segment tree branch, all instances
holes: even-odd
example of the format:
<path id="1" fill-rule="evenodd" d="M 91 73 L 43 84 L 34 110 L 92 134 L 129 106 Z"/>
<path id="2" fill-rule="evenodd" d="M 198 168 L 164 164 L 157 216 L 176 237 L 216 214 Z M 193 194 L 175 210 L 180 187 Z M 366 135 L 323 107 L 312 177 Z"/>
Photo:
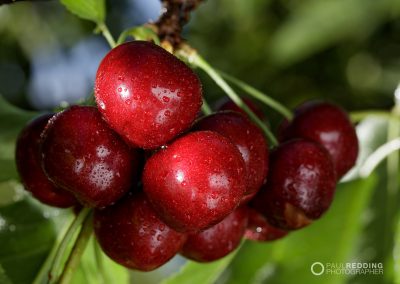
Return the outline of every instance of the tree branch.
<path id="1" fill-rule="evenodd" d="M 199 4 L 205 0 L 160 0 L 162 3 L 165 11 L 160 17 L 156 24 L 158 31 L 158 35 L 161 41 L 166 41 L 170 43 L 173 47 L 177 47 L 181 44 L 183 40 L 181 35 L 183 27 L 189 20 L 191 12 L 196 9 Z"/>

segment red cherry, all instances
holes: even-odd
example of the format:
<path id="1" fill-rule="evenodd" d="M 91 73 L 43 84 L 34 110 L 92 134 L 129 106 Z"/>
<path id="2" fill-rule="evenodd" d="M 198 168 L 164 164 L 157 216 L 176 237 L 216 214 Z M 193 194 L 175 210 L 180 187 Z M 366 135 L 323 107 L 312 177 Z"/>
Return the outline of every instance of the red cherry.
<path id="1" fill-rule="evenodd" d="M 252 208 L 248 208 L 248 223 L 244 237 L 249 240 L 254 241 L 260 241 L 260 242 L 277 240 L 282 238 L 288 234 L 288 231 L 287 231 L 274 227 L 268 223 L 267 219 L 261 214 Z"/>
<path id="2" fill-rule="evenodd" d="M 115 261 L 128 268 L 146 271 L 153 270 L 167 262 L 180 250 L 186 239 L 186 235 L 175 231 L 159 220 L 144 194 L 140 193 L 135 196 L 129 195 L 114 205 L 104 209 L 95 211 L 94 220 L 94 228 L 97 239 L 105 253 Z"/>
<path id="3" fill-rule="evenodd" d="M 135 184 L 136 176 L 138 171 L 137 164 L 140 160 L 137 153 L 129 148 L 107 125 L 95 107 L 89 107 L 74 106 L 52 117 L 43 134 L 44 139 L 42 144 L 44 170 L 50 179 L 59 186 L 73 193 L 83 204 L 93 207 L 102 207 L 110 205 L 121 197 Z"/>
<path id="4" fill-rule="evenodd" d="M 255 192 L 254 192 L 250 194 L 244 195 L 240 203 L 240 206 L 248 204 L 256 195 L 258 191 L 257 191 Z"/>
<path id="5" fill-rule="evenodd" d="M 17 139 L 16 148 L 16 165 L 23 184 L 26 190 L 32 193 L 33 196 L 42 202 L 49 205 L 62 208 L 66 208 L 76 205 L 78 202 L 72 194 L 54 185 L 47 177 L 43 171 L 41 164 L 42 156 L 41 157 L 40 144 L 41 140 L 40 136 L 48 121 L 54 114 L 46 114 L 36 118 L 27 125 L 22 131 Z"/>
<path id="6" fill-rule="evenodd" d="M 197 233 L 188 235 L 188 238 L 181 251 L 182 255 L 190 259 L 200 262 L 209 262 L 224 257 L 238 247 L 246 229 L 248 213 L 247 208 L 243 207 L 240 207 L 226 217 L 223 221 L 204 231 Z"/>
<path id="7" fill-rule="evenodd" d="M 182 136 L 169 145 L 166 149 L 162 149 L 151 157 L 145 165 L 142 178 L 144 190 L 148 196 L 160 218 L 171 227 L 178 231 L 185 232 L 203 230 L 219 222 L 234 210 L 239 203 L 245 190 L 245 165 L 240 153 L 230 140 L 217 133 L 209 131 L 198 131 Z"/>
<path id="8" fill-rule="evenodd" d="M 279 146 L 271 153 L 270 162 L 270 168 L 267 182 L 253 199 L 251 204 L 257 210 L 265 215 L 271 225 L 287 230 L 292 230 L 301 228 L 309 224 L 314 220 L 319 218 L 329 207 L 333 199 L 336 182 L 333 165 L 329 153 L 321 146 L 311 141 L 300 139 L 285 142 Z"/>
<path id="9" fill-rule="evenodd" d="M 207 130 L 214 131 L 230 139 L 236 146 L 241 153 L 246 166 L 246 177 L 247 185 L 245 194 L 248 195 L 257 192 L 266 179 L 268 168 L 268 144 L 261 130 L 248 119 L 240 113 L 230 111 L 217 113 L 205 117 L 197 122 L 194 128 L 198 130 Z"/>
<path id="10" fill-rule="evenodd" d="M 216 104 L 216 109 L 220 111 L 225 111 L 229 110 L 233 111 L 238 112 L 248 117 L 247 113 L 242 109 L 239 107 L 231 100 L 227 97 L 222 98 L 224 99 L 219 100 Z M 250 99 L 248 98 L 241 98 L 244 103 L 256 114 L 259 119 L 265 122 L 267 122 L 268 121 L 264 113 L 260 107 Z"/>
<path id="11" fill-rule="evenodd" d="M 338 106 L 330 103 L 316 101 L 312 101 L 300 106 L 295 112 L 295 116 L 291 122 L 281 127 L 280 134 L 282 142 L 294 138 L 301 138 L 308 139 L 321 144 L 326 148 L 332 157 L 338 179 L 340 179 L 347 171 L 353 167 L 356 161 L 358 153 L 358 141 L 354 126 L 352 124 L 346 112 Z"/>
<path id="12" fill-rule="evenodd" d="M 101 63 L 97 72 L 95 87 L 95 95 L 99 110 L 113 129 L 134 146 L 151 149 L 161 146 L 172 139 L 185 130 L 190 127 L 200 109 L 202 102 L 200 81 L 193 71 L 177 58 L 160 47 L 152 43 L 140 41 L 134 41 L 120 45 L 109 52 Z"/>

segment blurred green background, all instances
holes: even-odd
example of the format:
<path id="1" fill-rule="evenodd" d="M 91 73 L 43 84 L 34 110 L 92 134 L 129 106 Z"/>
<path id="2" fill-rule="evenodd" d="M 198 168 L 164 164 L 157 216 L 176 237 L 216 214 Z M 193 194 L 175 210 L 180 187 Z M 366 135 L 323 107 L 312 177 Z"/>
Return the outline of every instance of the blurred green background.
<path id="1" fill-rule="evenodd" d="M 400 0 L 208 0 L 197 9 L 183 35 L 212 65 L 245 81 L 291 108 L 308 99 L 319 98 L 334 101 L 349 110 L 378 109 L 390 110 L 394 103 L 393 93 L 400 81 Z M 31 283 L 54 242 L 61 223 L 70 218 L 70 213 L 48 208 L 23 195 L 15 170 L 13 156 L 15 137 L 26 121 L 40 111 L 84 100 L 91 95 L 96 70 L 101 59 L 109 49 L 105 40 L 99 35 L 92 34 L 96 24 L 81 19 L 70 13 L 56 0 L 0 5 L 0 93 L 8 102 L 0 100 L 0 283 Z M 394 155 L 388 165 L 382 165 L 374 175 L 367 179 L 356 179 L 340 185 L 332 208 L 322 219 L 308 228 L 292 234 L 286 239 L 270 244 L 244 244 L 231 263 L 231 257 L 210 265 L 198 265 L 191 263 L 183 268 L 182 273 L 167 280 L 165 276 L 177 271 L 184 261 L 179 257 L 164 267 L 152 273 L 129 273 L 107 260 L 112 283 L 124 283 L 130 276 L 132 283 L 157 283 L 164 279 L 165 283 L 202 284 L 213 283 L 215 279 L 222 283 L 400 283 L 398 218 L 399 212 L 399 178 L 398 157 Z M 162 9 L 158 0 L 119 0 L 107 2 L 107 24 L 115 38 L 126 28 L 157 19 Z M 383 119 L 370 118 L 358 124 L 362 158 L 366 156 L 388 139 L 400 136 L 400 124 Z M 328 275 L 317 277 L 310 273 L 310 266 L 314 261 L 343 263 L 353 261 L 384 262 L 385 275 L 370 276 Z M 93 251 L 89 249 L 73 283 L 99 283 L 93 261 Z M 200 72 L 206 98 L 211 102 L 217 101 L 224 93 L 206 76 Z M 281 118 L 271 109 L 263 107 L 274 127 Z"/>
<path id="2" fill-rule="evenodd" d="M 393 102 L 392 96 L 400 76 L 400 0 L 306 0 L 302 1 L 240 0 L 209 0 L 200 6 L 185 30 L 185 36 L 194 47 L 215 66 L 240 78 L 265 92 L 288 106 L 292 107 L 309 98 L 325 98 L 337 102 L 350 109 L 389 108 Z M 91 84 L 98 62 L 107 50 L 107 46 L 102 39 L 93 37 L 94 24 L 77 18 L 69 13 L 55 0 L 33 3 L 21 3 L 0 7 L 0 92 L 12 102 L 27 108 L 39 108 L 53 104 L 39 103 L 27 98 L 38 92 L 49 92 L 42 97 L 65 96 L 67 101 L 86 96 L 90 88 L 77 88 L 73 90 L 64 77 L 74 77 L 77 73 Z M 161 10 L 158 0 L 121 0 L 107 2 L 108 13 L 107 23 L 115 37 L 125 28 L 143 23 L 150 19 L 156 20 Z M 66 83 L 50 87 L 38 81 L 46 63 L 52 71 L 47 80 L 57 79 Z M 223 94 L 203 77 L 206 88 L 206 95 L 212 99 Z M 61 93 L 57 88 L 72 89 Z"/>

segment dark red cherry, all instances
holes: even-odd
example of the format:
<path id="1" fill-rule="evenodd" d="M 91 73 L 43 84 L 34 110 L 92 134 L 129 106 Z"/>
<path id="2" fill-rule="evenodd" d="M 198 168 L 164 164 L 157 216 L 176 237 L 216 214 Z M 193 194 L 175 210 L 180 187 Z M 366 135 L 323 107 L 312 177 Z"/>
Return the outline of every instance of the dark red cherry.
<path id="1" fill-rule="evenodd" d="M 249 203 L 256 195 L 258 191 L 254 192 L 250 194 L 244 195 L 240 203 L 240 205 L 245 205 Z"/>
<path id="2" fill-rule="evenodd" d="M 268 145 L 262 131 L 248 119 L 240 113 L 228 111 L 229 112 L 221 112 L 210 115 L 198 121 L 194 127 L 196 130 L 207 130 L 214 131 L 230 139 L 236 146 L 241 153 L 246 166 L 246 195 L 252 194 L 259 190 L 259 189 L 264 182 L 267 176 L 268 166 Z"/>
<path id="3" fill-rule="evenodd" d="M 153 43 L 141 41 L 134 41 L 120 45 L 109 52 L 103 60 L 98 68 L 95 85 L 95 94 L 97 103 L 102 114 L 113 129 L 134 146 L 151 149 L 156 148 L 163 145 L 191 126 L 202 104 L 200 81 L 193 71 L 173 55 Z"/>
<path id="4" fill-rule="evenodd" d="M 224 97 L 216 103 L 216 109 L 220 111 L 225 111 L 229 110 L 241 113 L 247 117 L 248 116 L 246 112 L 244 111 L 239 107 L 231 100 L 227 97 Z M 258 118 L 265 122 L 267 122 L 268 121 L 264 113 L 260 107 L 254 102 L 251 99 L 247 98 L 241 98 L 244 103 L 256 114 Z"/>
<path id="5" fill-rule="evenodd" d="M 238 247 L 246 229 L 248 216 L 247 208 L 243 207 L 240 207 L 227 216 L 223 221 L 204 231 L 198 233 L 190 234 L 181 251 L 181 254 L 186 257 L 195 261 L 202 262 L 208 262 L 216 260 L 225 256 L 234 250 Z"/>
<path id="6" fill-rule="evenodd" d="M 137 165 L 140 160 L 137 153 L 129 148 L 117 134 L 110 129 L 96 108 L 92 107 L 73 106 L 53 117 L 50 121 L 43 134 L 44 139 L 42 145 L 44 170 L 49 178 L 57 185 L 71 192 L 84 204 L 91 207 L 102 207 L 110 205 L 124 195 L 136 182 L 136 177 L 138 170 Z"/>
<path id="7" fill-rule="evenodd" d="M 268 223 L 267 219 L 261 214 L 252 208 L 248 208 L 248 223 L 244 237 L 249 240 L 262 242 L 267 241 L 271 241 L 276 240 L 282 238 L 288 234 L 288 231 L 284 230 L 274 227 Z"/>
<path id="8" fill-rule="evenodd" d="M 186 235 L 175 231 L 170 228 L 157 217 L 154 211 L 143 193 L 135 195 L 128 195 L 114 205 L 104 209 L 95 211 L 94 218 L 94 228 L 97 239 L 105 253 L 113 260 L 126 267 L 143 271 L 148 271 L 153 270 L 167 262 L 180 250 L 186 239 Z"/>
<path id="9" fill-rule="evenodd" d="M 146 162 L 142 178 L 144 190 L 159 216 L 163 221 L 176 230 L 183 232 L 203 230 L 219 222 L 233 211 L 239 203 L 245 190 L 245 165 L 240 153 L 233 143 L 227 138 L 217 133 L 209 131 L 198 131 L 180 137 L 168 146 L 155 154 Z"/>
<path id="10" fill-rule="evenodd" d="M 17 139 L 16 148 L 16 163 L 17 169 L 26 190 L 32 193 L 33 196 L 42 202 L 49 205 L 62 208 L 66 208 L 76 205 L 78 202 L 74 196 L 69 192 L 54 185 L 47 177 L 43 171 L 41 164 L 42 157 L 40 149 L 41 134 L 47 124 L 48 121 L 54 114 L 46 114 L 36 118 L 27 125 L 22 131 Z"/>
<path id="11" fill-rule="evenodd" d="M 293 120 L 281 129 L 281 140 L 285 141 L 294 138 L 302 138 L 311 140 L 321 144 L 326 148 L 331 156 L 339 180 L 348 170 L 352 168 L 356 161 L 358 153 L 358 141 L 355 130 L 346 112 L 338 106 L 327 102 L 312 101 L 300 106 L 295 112 L 295 116 Z"/>
<path id="12" fill-rule="evenodd" d="M 323 147 L 316 143 L 311 141 L 300 139 L 289 141 L 280 145 L 271 153 L 270 160 L 270 168 L 267 182 L 253 199 L 251 203 L 254 208 L 265 215 L 271 225 L 287 230 L 292 230 L 301 228 L 309 224 L 314 220 L 319 218 L 329 207 L 333 199 L 336 183 L 336 179 L 332 162 L 329 154 Z"/>

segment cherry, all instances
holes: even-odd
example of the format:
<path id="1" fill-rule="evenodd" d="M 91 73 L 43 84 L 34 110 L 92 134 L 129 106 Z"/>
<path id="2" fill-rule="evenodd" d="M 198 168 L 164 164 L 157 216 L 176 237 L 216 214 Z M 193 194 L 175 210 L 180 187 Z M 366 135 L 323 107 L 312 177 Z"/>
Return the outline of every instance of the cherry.
<path id="1" fill-rule="evenodd" d="M 198 121 L 194 127 L 196 130 L 207 130 L 214 131 L 230 139 L 236 146 L 241 153 L 246 166 L 246 181 L 247 183 L 245 195 L 251 195 L 258 191 L 262 184 L 264 183 L 267 176 L 268 166 L 268 144 L 261 130 L 248 119 L 246 117 L 239 113 L 229 111 L 227 112 L 221 112 L 210 115 Z"/>
<path id="2" fill-rule="evenodd" d="M 99 243 L 106 254 L 112 259 L 120 264 L 132 269 L 147 271 L 153 270 L 167 262 L 180 250 L 186 239 L 186 235 L 175 231 L 170 228 L 157 217 L 154 211 L 143 193 L 133 195 L 129 195 L 114 205 L 101 210 L 96 210 L 94 216 L 94 226 L 95 234 Z"/>
<path id="3" fill-rule="evenodd" d="M 237 248 L 246 230 L 248 214 L 247 208 L 241 207 L 234 211 L 221 222 L 206 230 L 198 233 L 188 235 L 188 238 L 181 251 L 182 255 L 190 259 L 200 262 L 208 262 L 222 258 Z"/>
<path id="4" fill-rule="evenodd" d="M 245 205 L 247 204 L 256 196 L 258 191 L 257 191 L 255 192 L 254 192 L 250 194 L 244 195 L 240 203 L 240 207 L 241 205 Z"/>
<path id="5" fill-rule="evenodd" d="M 23 184 L 26 190 L 32 193 L 33 196 L 45 204 L 57 207 L 64 208 L 70 207 L 76 205 L 78 202 L 72 194 L 56 186 L 48 179 L 43 170 L 41 165 L 42 155 L 41 157 L 40 144 L 41 140 L 40 136 L 46 125 L 53 114 L 45 114 L 36 118 L 27 125 L 21 132 L 17 140 L 16 147 L 16 165 Z"/>
<path id="6" fill-rule="evenodd" d="M 328 152 L 321 146 L 314 142 L 302 139 L 295 139 L 282 144 L 271 152 L 270 163 L 270 168 L 267 182 L 253 199 L 251 204 L 260 212 L 264 214 L 271 225 L 287 230 L 292 230 L 301 228 L 309 224 L 314 220 L 319 218 L 329 207 L 332 201 L 334 195 L 336 180 L 332 161 Z"/>
<path id="7" fill-rule="evenodd" d="M 217 133 L 209 131 L 199 131 L 188 134 L 177 139 L 168 146 L 155 154 L 146 162 L 142 178 L 144 190 L 159 216 L 168 225 L 178 231 L 185 232 L 203 230 L 219 222 L 233 211 L 240 201 L 245 191 L 245 164 L 238 149 L 231 143 L 229 139 Z"/>
<path id="8" fill-rule="evenodd" d="M 231 100 L 227 97 L 224 97 L 216 103 L 216 109 L 220 111 L 225 111 L 229 110 L 241 113 L 247 117 L 248 116 L 247 114 L 243 109 L 238 106 Z M 261 108 L 250 99 L 245 97 L 240 99 L 256 114 L 259 119 L 265 122 L 267 122 L 268 121 L 264 113 Z"/>
<path id="9" fill-rule="evenodd" d="M 73 106 L 53 117 L 50 121 L 43 134 L 44 139 L 42 144 L 43 158 L 43 164 L 45 172 L 52 181 L 59 186 L 71 192 L 85 205 L 93 207 L 102 207 L 110 205 L 125 194 L 135 182 L 138 170 L 136 165 L 140 159 L 137 153 L 129 148 L 107 125 L 96 108 L 92 107 Z"/>
<path id="10" fill-rule="evenodd" d="M 267 241 L 271 241 L 276 240 L 282 238 L 288 234 L 288 231 L 284 230 L 274 227 L 268 223 L 267 219 L 261 214 L 252 208 L 248 208 L 248 223 L 244 237 L 249 240 L 262 242 Z"/>
<path id="11" fill-rule="evenodd" d="M 134 41 L 120 45 L 109 52 L 102 61 L 97 72 L 95 86 L 95 96 L 100 111 L 111 127 L 134 146 L 150 149 L 160 147 L 191 126 L 202 104 L 200 81 L 193 71 L 177 58 L 160 47 L 149 42 L 139 41 Z"/>
<path id="12" fill-rule="evenodd" d="M 358 142 L 355 130 L 346 112 L 338 106 L 327 102 L 312 101 L 300 106 L 295 112 L 294 120 L 281 127 L 281 140 L 284 141 L 294 138 L 303 138 L 312 140 L 324 146 L 330 154 L 336 171 L 337 178 L 340 179 L 348 170 L 352 168 L 356 161 L 358 153 Z"/>

